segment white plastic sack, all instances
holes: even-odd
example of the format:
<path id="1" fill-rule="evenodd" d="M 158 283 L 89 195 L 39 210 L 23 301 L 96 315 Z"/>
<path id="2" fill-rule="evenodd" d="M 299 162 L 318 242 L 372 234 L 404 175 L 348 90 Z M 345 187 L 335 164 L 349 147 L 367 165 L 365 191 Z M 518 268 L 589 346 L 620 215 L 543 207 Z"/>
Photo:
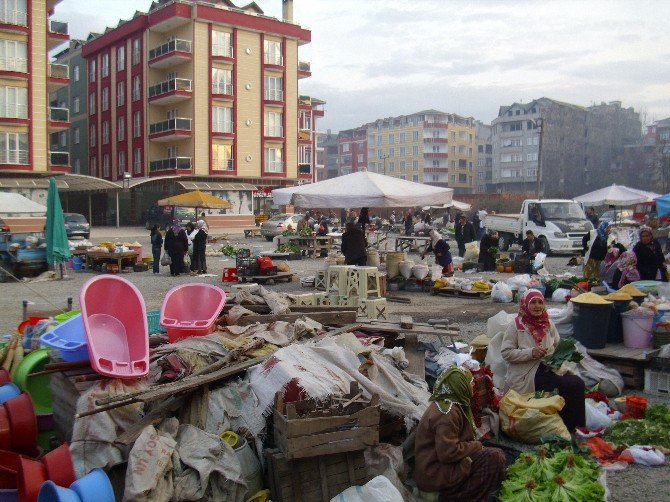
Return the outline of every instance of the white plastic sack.
<path id="1" fill-rule="evenodd" d="M 161 258 L 160 263 L 163 266 L 169 266 L 171 263 L 171 259 L 169 255 L 165 252 L 164 252 Z"/>
<path id="2" fill-rule="evenodd" d="M 634 445 L 625 450 L 631 453 L 635 462 L 635 463 L 646 466 L 657 466 L 665 464 L 665 455 L 660 451 L 653 447 L 647 446 Z"/>
<path id="3" fill-rule="evenodd" d="M 572 336 L 574 332 L 573 325 L 574 308 L 572 303 L 568 302 L 566 306 L 562 308 L 552 308 L 547 310 L 549 317 L 554 323 L 560 336 L 563 337 L 568 337 Z"/>
<path id="4" fill-rule="evenodd" d="M 386 477 L 380 475 L 374 478 L 363 486 L 353 486 L 331 499 L 331 502 L 403 502 L 403 498 L 400 493 Z"/>
<path id="5" fill-rule="evenodd" d="M 441 265 L 437 264 L 433 264 L 431 268 L 431 281 L 435 281 L 441 278 L 442 276 L 442 271 L 443 267 Z"/>
<path id="6" fill-rule="evenodd" d="M 479 252 L 479 243 L 475 241 L 465 244 L 466 250 L 463 259 L 468 262 L 474 262 L 474 263 L 478 262 Z"/>
<path id="7" fill-rule="evenodd" d="M 504 331 L 501 331 L 496 333 L 492 338 L 489 334 L 490 340 L 485 360 L 486 365 L 490 367 L 493 374 L 493 381 L 494 387 L 500 389 L 504 388 L 505 382 L 505 376 L 507 369 L 507 365 L 501 354 L 501 347 Z"/>
<path id="8" fill-rule="evenodd" d="M 565 288 L 558 288 L 553 292 L 552 296 L 552 300 L 553 302 L 562 303 L 567 303 L 567 297 L 570 293 L 570 290 L 569 290 Z"/>
<path id="9" fill-rule="evenodd" d="M 535 270 L 538 270 L 543 267 L 545 260 L 547 256 L 545 253 L 537 253 L 534 259 L 533 266 Z"/>
<path id="10" fill-rule="evenodd" d="M 491 296 L 493 302 L 505 303 L 509 303 L 513 301 L 513 293 L 509 286 L 505 283 L 502 280 L 493 285 Z"/>
<path id="11" fill-rule="evenodd" d="M 527 289 L 532 279 L 529 274 L 520 274 L 508 279 L 507 284 L 512 290 L 521 291 Z"/>
<path id="12" fill-rule="evenodd" d="M 608 397 L 612 397 L 620 395 L 624 387 L 624 381 L 620 374 L 616 369 L 608 367 L 597 361 L 588 355 L 587 350 L 580 342 L 576 342 L 577 350 L 582 354 L 583 358 L 576 366 L 577 373 L 584 382 L 587 387 L 591 387 L 598 385 L 600 390 L 605 393 Z"/>
<path id="13" fill-rule="evenodd" d="M 593 430 L 603 427 L 608 427 L 613 423 L 607 412 L 607 405 L 602 402 L 597 402 L 591 399 L 585 399 L 586 417 L 586 429 Z"/>

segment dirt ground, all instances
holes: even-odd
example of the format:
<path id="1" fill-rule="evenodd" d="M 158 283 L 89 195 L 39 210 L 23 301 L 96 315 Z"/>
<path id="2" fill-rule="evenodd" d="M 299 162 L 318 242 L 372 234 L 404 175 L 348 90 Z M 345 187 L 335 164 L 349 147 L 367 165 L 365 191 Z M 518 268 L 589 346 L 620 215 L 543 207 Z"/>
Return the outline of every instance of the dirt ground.
<path id="1" fill-rule="evenodd" d="M 391 318 L 397 320 L 400 315 L 411 315 L 415 321 L 426 321 L 433 318 L 448 319 L 450 323 L 459 323 L 462 338 L 467 341 L 486 331 L 486 320 L 501 310 L 516 312 L 515 304 L 495 304 L 489 299 L 482 300 L 439 296 L 432 296 L 426 293 L 401 291 L 394 294 L 410 299 L 410 304 L 389 303 L 388 308 Z M 0 333 L 10 332 L 21 320 L 23 299 L 31 302 L 29 313 L 42 309 L 65 308 L 68 296 L 73 298 L 74 307 L 79 308 L 79 292 L 83 284 L 95 274 L 88 272 L 69 272 L 67 280 L 38 282 L 37 281 L 0 283 Z M 635 497 L 646 502 L 670 501 L 670 464 L 658 468 L 630 467 L 625 471 L 608 473 L 607 484 L 610 491 L 610 500 L 614 502 L 631 500 Z M 148 310 L 159 309 L 167 291 L 176 285 L 191 282 L 205 282 L 221 286 L 221 273 L 224 268 L 234 266 L 234 262 L 222 257 L 207 257 L 209 277 L 170 277 L 166 267 L 161 267 L 161 273 L 155 276 L 151 271 L 142 273 L 124 273 L 123 277 L 134 283 L 143 294 Z M 138 241 L 145 246 L 145 253 L 150 252 L 148 231 L 141 228 L 119 228 L 94 228 L 91 239 L 94 243 L 103 240 Z M 299 293 L 311 291 L 300 286 L 299 278 L 313 274 L 324 267 L 324 259 L 307 259 L 288 262 L 297 278 L 292 282 L 268 286 L 274 290 Z M 545 266 L 553 273 L 566 271 L 581 273 L 581 269 L 567 266 L 568 257 L 549 257 Z M 245 238 L 240 235 L 230 235 L 230 242 L 234 245 L 262 246 L 264 250 L 274 250 L 273 244 L 259 238 Z M 487 273 L 482 275 L 487 278 L 509 278 L 512 274 Z M 418 255 L 411 255 L 411 259 L 418 261 Z M 468 278 L 483 274 L 467 274 Z"/>

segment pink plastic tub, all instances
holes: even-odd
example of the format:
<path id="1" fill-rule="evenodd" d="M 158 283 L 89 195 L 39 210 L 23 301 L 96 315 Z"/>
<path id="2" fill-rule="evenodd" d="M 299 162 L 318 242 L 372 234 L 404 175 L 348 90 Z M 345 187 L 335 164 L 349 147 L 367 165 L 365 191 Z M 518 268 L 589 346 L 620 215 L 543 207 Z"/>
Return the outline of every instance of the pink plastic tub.
<path id="1" fill-rule="evenodd" d="M 120 277 L 106 275 L 94 277 L 85 284 L 80 293 L 80 302 L 91 365 L 97 373 L 116 378 L 139 378 L 145 376 L 149 369 L 149 348 L 148 329 L 145 303 L 139 290 L 131 283 Z"/>
<path id="2" fill-rule="evenodd" d="M 162 306 L 160 316 L 160 325 L 165 328 L 171 342 L 191 336 L 202 336 L 211 333 L 215 330 L 215 323 L 226 301 L 226 296 L 223 290 L 213 285 L 202 283 L 189 283 L 172 288 L 167 294 Z"/>

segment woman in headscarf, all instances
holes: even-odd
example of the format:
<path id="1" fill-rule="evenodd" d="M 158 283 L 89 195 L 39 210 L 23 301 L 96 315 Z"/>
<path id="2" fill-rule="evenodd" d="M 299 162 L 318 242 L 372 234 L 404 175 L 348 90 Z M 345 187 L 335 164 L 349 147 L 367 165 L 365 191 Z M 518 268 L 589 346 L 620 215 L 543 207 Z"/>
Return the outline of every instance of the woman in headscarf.
<path id="1" fill-rule="evenodd" d="M 207 273 L 206 256 L 206 246 L 207 242 L 208 228 L 204 220 L 198 220 L 196 224 L 196 232 L 193 238 L 193 256 L 191 270 L 197 274 L 203 274 Z"/>
<path id="2" fill-rule="evenodd" d="M 638 260 L 634 251 L 626 251 L 620 255 L 615 264 L 616 269 L 614 273 L 611 285 L 614 289 L 619 289 L 629 283 L 641 280 L 641 277 L 637 267 Z"/>
<path id="3" fill-rule="evenodd" d="M 654 239 L 651 228 L 647 226 L 642 226 L 639 231 L 640 241 L 634 246 L 633 251 L 637 257 L 637 269 L 639 272 L 640 280 L 660 280 L 666 283 L 668 280 L 665 268 L 666 262 L 661 246 L 657 239 Z"/>
<path id="4" fill-rule="evenodd" d="M 188 238 L 178 219 L 174 219 L 171 227 L 166 233 L 164 244 L 164 247 L 171 259 L 170 272 L 172 276 L 179 276 L 180 274 L 185 272 L 184 267 L 184 257 L 188 252 Z"/>
<path id="5" fill-rule="evenodd" d="M 432 229 L 429 234 L 431 241 L 429 247 L 420 255 L 423 260 L 428 252 L 433 252 L 436 259 L 436 263 L 442 267 L 442 272 L 443 276 L 449 276 L 453 275 L 453 267 L 452 256 L 450 252 L 450 246 L 437 230 Z"/>
<path id="6" fill-rule="evenodd" d="M 600 265 L 600 274 L 601 280 L 609 284 L 611 284 L 614 278 L 614 276 L 617 270 L 616 263 L 618 260 L 620 253 L 619 247 L 611 246 L 608 250 L 605 257 Z"/>
<path id="7" fill-rule="evenodd" d="M 508 365 L 505 377 L 505 391 L 512 389 L 520 393 L 532 393 L 538 390 L 552 392 L 555 388 L 565 400 L 565 405 L 560 414 L 568 430 L 572 432 L 576 427 L 585 425 L 585 402 L 584 398 L 585 388 L 584 382 L 578 376 L 567 374 L 560 376 L 542 362 L 544 358 L 553 353 L 560 339 L 557 329 L 548 316 L 543 294 L 535 289 L 528 289 L 521 299 L 519 313 L 515 319 L 509 326 L 503 337 L 501 348 L 501 355 Z"/>
<path id="8" fill-rule="evenodd" d="M 482 264 L 483 271 L 495 271 L 496 267 L 496 263 L 495 256 L 490 253 L 491 247 L 497 247 L 498 241 L 498 233 L 494 230 L 489 230 L 482 238 L 480 242 L 480 250 L 478 260 L 478 262 Z"/>
<path id="9" fill-rule="evenodd" d="M 590 247 L 587 261 L 584 267 L 584 276 L 590 278 L 595 278 L 596 280 L 600 280 L 600 265 L 607 253 L 607 228 L 609 224 L 608 222 L 602 222 L 598 227 Z"/>
<path id="10" fill-rule="evenodd" d="M 499 448 L 484 447 L 475 437 L 476 432 L 471 407 L 471 401 L 473 393 L 472 374 L 466 369 L 452 366 L 441 374 L 435 385 L 430 404 L 420 421 L 416 431 L 415 444 L 415 460 L 414 479 L 419 489 L 424 492 L 439 492 L 441 499 L 452 501 L 487 501 L 491 495 L 498 490 L 505 476 L 505 455 Z"/>

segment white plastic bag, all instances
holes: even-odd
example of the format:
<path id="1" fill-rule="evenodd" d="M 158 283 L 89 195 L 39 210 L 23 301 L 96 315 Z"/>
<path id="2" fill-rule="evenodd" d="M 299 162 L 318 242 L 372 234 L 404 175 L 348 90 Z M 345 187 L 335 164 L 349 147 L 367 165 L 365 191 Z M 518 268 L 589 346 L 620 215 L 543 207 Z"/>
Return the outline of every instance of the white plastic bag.
<path id="1" fill-rule="evenodd" d="M 385 476 L 379 475 L 374 478 L 363 486 L 353 486 L 331 499 L 331 502 L 403 502 L 403 498 L 401 494 Z"/>
<path id="2" fill-rule="evenodd" d="M 171 263 L 171 259 L 169 255 L 165 252 L 164 252 L 161 258 L 160 263 L 163 266 L 169 266 Z"/>
<path id="3" fill-rule="evenodd" d="M 593 430 L 602 427 L 609 427 L 613 422 L 607 413 L 607 405 L 602 402 L 597 402 L 591 399 L 585 399 L 586 417 L 586 429 Z"/>
<path id="4" fill-rule="evenodd" d="M 665 455 L 660 451 L 653 447 L 647 446 L 634 445 L 625 450 L 630 453 L 635 461 L 635 463 L 646 466 L 657 466 L 665 464 Z"/>
<path id="5" fill-rule="evenodd" d="M 525 291 L 532 280 L 529 274 L 520 274 L 508 279 L 507 284 L 512 290 L 522 291 L 523 290 Z"/>
<path id="6" fill-rule="evenodd" d="M 441 265 L 437 264 L 433 264 L 431 268 L 431 281 L 435 281 L 441 278 L 442 276 L 442 271 L 443 267 Z"/>
<path id="7" fill-rule="evenodd" d="M 534 270 L 538 270 L 543 267 L 545 260 L 547 256 L 545 253 L 537 253 L 534 260 L 533 265 Z"/>
<path id="8" fill-rule="evenodd" d="M 184 265 L 185 269 L 188 269 L 190 267 L 191 263 L 191 259 L 189 255 L 190 254 L 185 254 L 184 257 Z"/>
<path id="9" fill-rule="evenodd" d="M 490 367 L 493 374 L 493 381 L 494 387 L 500 389 L 504 388 L 505 382 L 505 376 L 507 368 L 507 364 L 502 357 L 501 352 L 501 347 L 504 331 L 500 331 L 491 338 L 485 359 L 485 363 Z"/>
<path id="10" fill-rule="evenodd" d="M 513 301 L 513 293 L 509 286 L 505 282 L 499 281 L 492 287 L 491 297 L 494 302 L 504 303 L 508 303 Z"/>
<path id="11" fill-rule="evenodd" d="M 573 325 L 574 308 L 572 303 L 568 302 L 566 306 L 562 308 L 552 308 L 547 310 L 549 317 L 554 323 L 560 336 L 563 337 L 568 337 L 572 336 L 574 332 Z"/>
<path id="12" fill-rule="evenodd" d="M 466 250 L 464 256 L 464 260 L 467 262 L 472 262 L 477 263 L 479 255 L 479 243 L 475 241 L 465 244 L 465 248 Z"/>
<path id="13" fill-rule="evenodd" d="M 552 301 L 554 302 L 563 303 L 567 303 L 567 298 L 569 294 L 570 296 L 570 290 L 569 290 L 565 288 L 558 288 L 553 292 L 552 297 Z"/>

